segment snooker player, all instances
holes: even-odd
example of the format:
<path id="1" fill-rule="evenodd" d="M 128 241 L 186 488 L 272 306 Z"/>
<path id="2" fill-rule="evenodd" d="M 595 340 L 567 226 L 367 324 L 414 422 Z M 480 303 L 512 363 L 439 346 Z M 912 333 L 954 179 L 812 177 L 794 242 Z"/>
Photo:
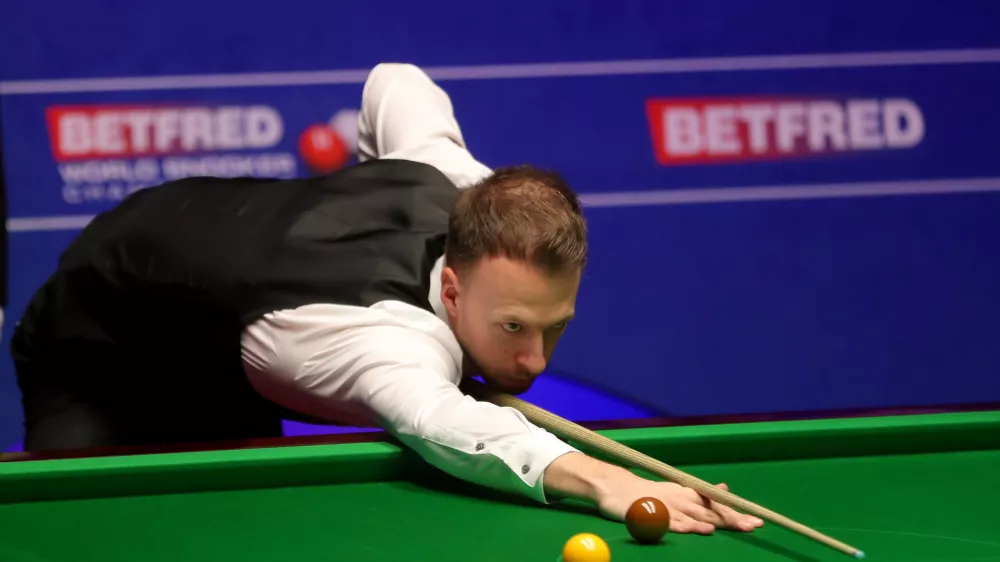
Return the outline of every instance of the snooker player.
<path id="1" fill-rule="evenodd" d="M 571 317 L 587 254 L 586 227 L 576 195 L 558 175 L 527 166 L 490 170 L 468 152 L 448 95 L 419 68 L 405 64 L 381 64 L 372 70 L 364 86 L 359 122 L 359 164 L 327 176 L 289 180 L 189 178 L 138 191 L 92 221 L 62 255 L 56 271 L 36 293 L 18 325 L 11 346 L 23 399 L 27 451 L 281 436 L 282 418 L 382 427 L 432 465 L 460 479 L 543 502 L 569 497 L 590 501 L 606 516 L 621 521 L 634 499 L 657 496 L 671 509 L 673 532 L 711 533 L 716 527 L 748 531 L 763 524 L 675 484 L 650 481 L 586 455 L 526 420 L 518 411 L 471 399 L 457 388 L 463 377 L 481 375 L 492 388 L 522 394 L 543 370 Z"/>

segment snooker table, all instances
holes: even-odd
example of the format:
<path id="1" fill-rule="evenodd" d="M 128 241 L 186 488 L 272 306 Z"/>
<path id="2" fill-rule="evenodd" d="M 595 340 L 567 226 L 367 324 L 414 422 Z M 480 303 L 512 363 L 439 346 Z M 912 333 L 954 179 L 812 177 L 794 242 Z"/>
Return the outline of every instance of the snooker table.
<path id="1" fill-rule="evenodd" d="M 713 536 L 669 535 L 658 545 L 638 545 L 629 538 L 624 525 L 601 518 L 590 506 L 569 501 L 545 507 L 462 483 L 430 467 L 380 432 L 243 443 L 177 450 L 97 452 L 58 457 L 30 456 L 0 463 L 0 562 L 73 562 L 370 561 L 558 561 L 564 541 L 577 532 L 597 533 L 608 542 L 615 562 L 673 561 L 694 562 L 826 562 L 852 558 L 769 523 L 751 534 L 717 531 Z M 711 420 L 592 424 L 598 432 L 708 480 L 729 483 L 733 492 L 864 550 L 868 560 L 880 562 L 1000 562 L 1000 409 L 941 412 L 885 412 L 825 418 Z"/>

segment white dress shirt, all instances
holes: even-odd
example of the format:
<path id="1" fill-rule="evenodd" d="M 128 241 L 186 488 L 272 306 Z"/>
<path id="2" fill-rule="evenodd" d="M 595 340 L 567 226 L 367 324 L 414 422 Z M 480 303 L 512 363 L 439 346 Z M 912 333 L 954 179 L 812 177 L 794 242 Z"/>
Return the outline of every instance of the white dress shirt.
<path id="1" fill-rule="evenodd" d="M 249 380 L 263 396 L 283 406 L 332 423 L 383 427 L 431 464 L 460 479 L 545 502 L 542 474 L 557 457 L 576 449 L 527 421 L 518 411 L 475 400 L 460 391 L 462 351 L 449 326 L 440 297 L 442 260 L 438 260 L 431 276 L 430 300 L 434 313 L 397 301 L 384 301 L 368 307 L 318 303 L 268 314 L 245 329 L 242 339 L 243 361 Z M 419 68 L 404 64 L 381 64 L 372 71 L 364 87 L 359 122 L 358 150 L 360 159 L 395 158 L 422 162 L 436 167 L 462 189 L 491 174 L 491 170 L 475 159 L 467 149 L 448 95 Z"/>

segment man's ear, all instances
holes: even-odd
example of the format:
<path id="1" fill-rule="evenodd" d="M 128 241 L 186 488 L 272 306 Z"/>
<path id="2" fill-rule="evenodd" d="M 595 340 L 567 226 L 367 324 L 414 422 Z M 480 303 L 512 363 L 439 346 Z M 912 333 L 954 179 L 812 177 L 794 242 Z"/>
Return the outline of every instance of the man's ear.
<path id="1" fill-rule="evenodd" d="M 451 267 L 446 266 L 442 268 L 441 277 L 441 299 L 449 314 L 453 316 L 457 313 L 457 302 L 460 292 L 460 286 L 457 272 Z"/>

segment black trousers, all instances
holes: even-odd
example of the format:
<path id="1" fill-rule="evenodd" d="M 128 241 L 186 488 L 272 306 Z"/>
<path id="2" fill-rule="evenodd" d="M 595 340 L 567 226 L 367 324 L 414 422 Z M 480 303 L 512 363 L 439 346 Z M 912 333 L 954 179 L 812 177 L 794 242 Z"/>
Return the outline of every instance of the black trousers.
<path id="1" fill-rule="evenodd" d="M 39 451 L 126 446 L 167 445 L 281 436 L 282 410 L 255 392 L 243 371 L 240 346 L 241 325 L 227 315 L 216 313 L 196 302 L 178 303 L 172 298 L 132 300 L 130 287 L 120 287 L 100 274 L 96 268 L 60 267 L 33 296 L 11 338 L 10 348 L 22 397 L 26 451 Z M 85 230 L 81 238 L 104 236 L 96 227 Z M 207 339 L 204 334 L 225 334 Z"/>
<path id="2" fill-rule="evenodd" d="M 129 446 L 188 444 L 282 436 L 281 419 L 279 415 L 254 412 L 221 399 L 210 403 L 197 387 L 187 389 L 190 395 L 184 396 L 175 391 L 157 395 L 156 389 L 138 390 L 126 383 L 108 381 L 97 384 L 90 378 L 75 381 L 48 373 L 36 373 L 22 365 L 19 369 L 18 383 L 22 393 L 25 435 L 24 450 L 33 452 Z M 135 372 L 141 373 L 142 365 L 136 365 Z M 241 400 L 235 396 L 230 399 L 235 402 Z"/>
<path id="3" fill-rule="evenodd" d="M 254 391 L 239 368 L 220 364 L 202 356 L 185 357 L 181 352 L 170 358 L 159 356 L 137 357 L 120 350 L 90 343 L 61 345 L 58 350 L 43 355 L 30 353 L 22 337 L 15 333 L 11 348 L 22 398 L 26 451 L 36 452 L 108 447 L 188 444 L 282 436 L 281 412 Z"/>

